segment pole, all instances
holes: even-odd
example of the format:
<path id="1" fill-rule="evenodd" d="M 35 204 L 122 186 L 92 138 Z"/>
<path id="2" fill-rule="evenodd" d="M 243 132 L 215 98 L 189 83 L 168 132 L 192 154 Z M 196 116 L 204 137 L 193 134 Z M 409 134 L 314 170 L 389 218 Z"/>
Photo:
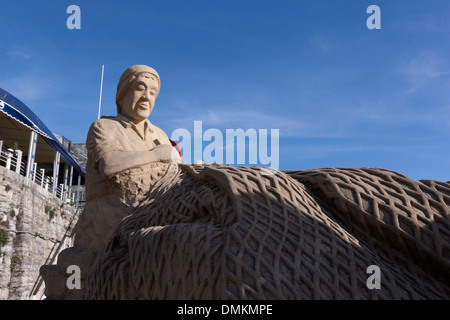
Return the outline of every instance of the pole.
<path id="1" fill-rule="evenodd" d="M 100 119 L 101 102 L 102 96 L 102 91 L 103 81 L 104 69 L 104 65 L 102 65 L 102 69 L 101 82 L 100 91 L 99 104 L 98 115 L 98 119 Z"/>
<path id="2" fill-rule="evenodd" d="M 55 155 L 55 158 L 53 168 L 53 188 L 52 192 L 55 196 L 57 194 L 58 184 L 59 175 L 60 157 L 60 153 L 57 151 Z"/>
<path id="3" fill-rule="evenodd" d="M 30 140 L 29 145 L 28 156 L 26 173 L 26 177 L 30 179 L 32 179 L 34 172 L 34 168 L 36 152 L 36 148 L 38 135 L 35 131 L 31 130 Z"/>

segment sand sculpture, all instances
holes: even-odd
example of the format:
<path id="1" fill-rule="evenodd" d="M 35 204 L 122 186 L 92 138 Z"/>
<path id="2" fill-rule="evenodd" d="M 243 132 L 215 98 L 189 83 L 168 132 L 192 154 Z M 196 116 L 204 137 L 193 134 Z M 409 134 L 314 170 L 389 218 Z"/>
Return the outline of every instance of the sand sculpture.
<path id="1" fill-rule="evenodd" d="M 77 225 L 74 247 L 65 250 L 58 256 L 58 265 L 41 267 L 48 299 L 444 299 L 450 299 L 450 183 L 430 180 L 415 181 L 399 173 L 377 168 L 328 168 L 292 171 L 278 171 L 271 175 L 263 174 L 261 168 L 211 164 L 183 164 L 164 132 L 147 120 L 160 88 L 159 75 L 147 66 L 133 66 L 126 70 L 119 81 L 117 93 L 118 116 L 94 121 L 87 138 L 88 156 L 86 187 L 88 195 L 88 203 Z M 81 290 L 66 288 L 68 265 L 79 265 L 82 272 Z M 380 289 L 368 286 L 368 266 L 377 266 L 381 272 Z"/>

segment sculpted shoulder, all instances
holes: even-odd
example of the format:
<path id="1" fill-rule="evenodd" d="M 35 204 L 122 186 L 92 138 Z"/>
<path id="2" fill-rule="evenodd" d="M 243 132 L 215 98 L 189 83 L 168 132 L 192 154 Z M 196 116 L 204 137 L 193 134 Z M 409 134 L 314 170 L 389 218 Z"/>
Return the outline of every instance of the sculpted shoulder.
<path id="1" fill-rule="evenodd" d="M 160 142 L 166 143 L 170 143 L 169 139 L 167 135 L 162 129 L 157 126 L 153 124 L 152 123 L 152 128 L 157 136 L 161 139 L 165 140 Z"/>
<path id="2" fill-rule="evenodd" d="M 104 127 L 111 126 L 119 124 L 117 117 L 113 116 L 102 116 L 100 119 L 96 120 L 91 124 L 91 128 L 94 127 Z"/>
<path id="3" fill-rule="evenodd" d="M 89 129 L 87 136 L 86 141 L 88 148 L 93 147 L 101 141 L 106 140 L 115 139 L 116 133 L 120 131 L 120 123 L 116 117 L 102 117 L 92 123 Z"/>
<path id="4" fill-rule="evenodd" d="M 97 120 L 92 123 L 89 129 L 89 133 L 94 132 L 100 130 L 106 130 L 116 126 L 120 125 L 120 123 L 116 117 L 112 116 L 103 116 L 103 117 Z"/>

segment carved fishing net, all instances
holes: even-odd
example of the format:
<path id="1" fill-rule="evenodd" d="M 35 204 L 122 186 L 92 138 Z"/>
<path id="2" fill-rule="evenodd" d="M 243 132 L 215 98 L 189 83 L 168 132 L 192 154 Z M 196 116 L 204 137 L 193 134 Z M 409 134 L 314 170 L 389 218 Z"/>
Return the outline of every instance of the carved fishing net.
<path id="1" fill-rule="evenodd" d="M 450 184 L 436 181 L 415 181 L 397 173 L 380 169 L 358 168 L 331 168 L 278 172 L 268 175 L 258 167 L 239 167 L 223 165 L 193 165 L 183 164 L 166 172 L 152 187 L 138 207 L 118 225 L 105 253 L 97 259 L 86 282 L 83 298 L 88 299 L 448 299 L 450 295 L 449 267 L 450 263 Z M 367 267 L 377 265 L 381 270 L 380 289 L 369 289 Z"/>

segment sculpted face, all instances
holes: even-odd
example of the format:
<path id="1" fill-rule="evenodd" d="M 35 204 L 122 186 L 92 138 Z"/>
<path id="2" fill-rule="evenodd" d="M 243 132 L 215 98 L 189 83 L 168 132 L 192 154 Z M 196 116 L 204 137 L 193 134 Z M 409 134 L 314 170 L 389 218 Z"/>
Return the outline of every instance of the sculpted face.
<path id="1" fill-rule="evenodd" d="M 154 106 L 158 91 L 158 82 L 152 74 L 145 73 L 138 76 L 131 85 L 121 102 L 122 110 L 121 109 L 122 114 L 126 116 L 135 123 L 138 123 L 146 119 L 150 114 Z"/>

